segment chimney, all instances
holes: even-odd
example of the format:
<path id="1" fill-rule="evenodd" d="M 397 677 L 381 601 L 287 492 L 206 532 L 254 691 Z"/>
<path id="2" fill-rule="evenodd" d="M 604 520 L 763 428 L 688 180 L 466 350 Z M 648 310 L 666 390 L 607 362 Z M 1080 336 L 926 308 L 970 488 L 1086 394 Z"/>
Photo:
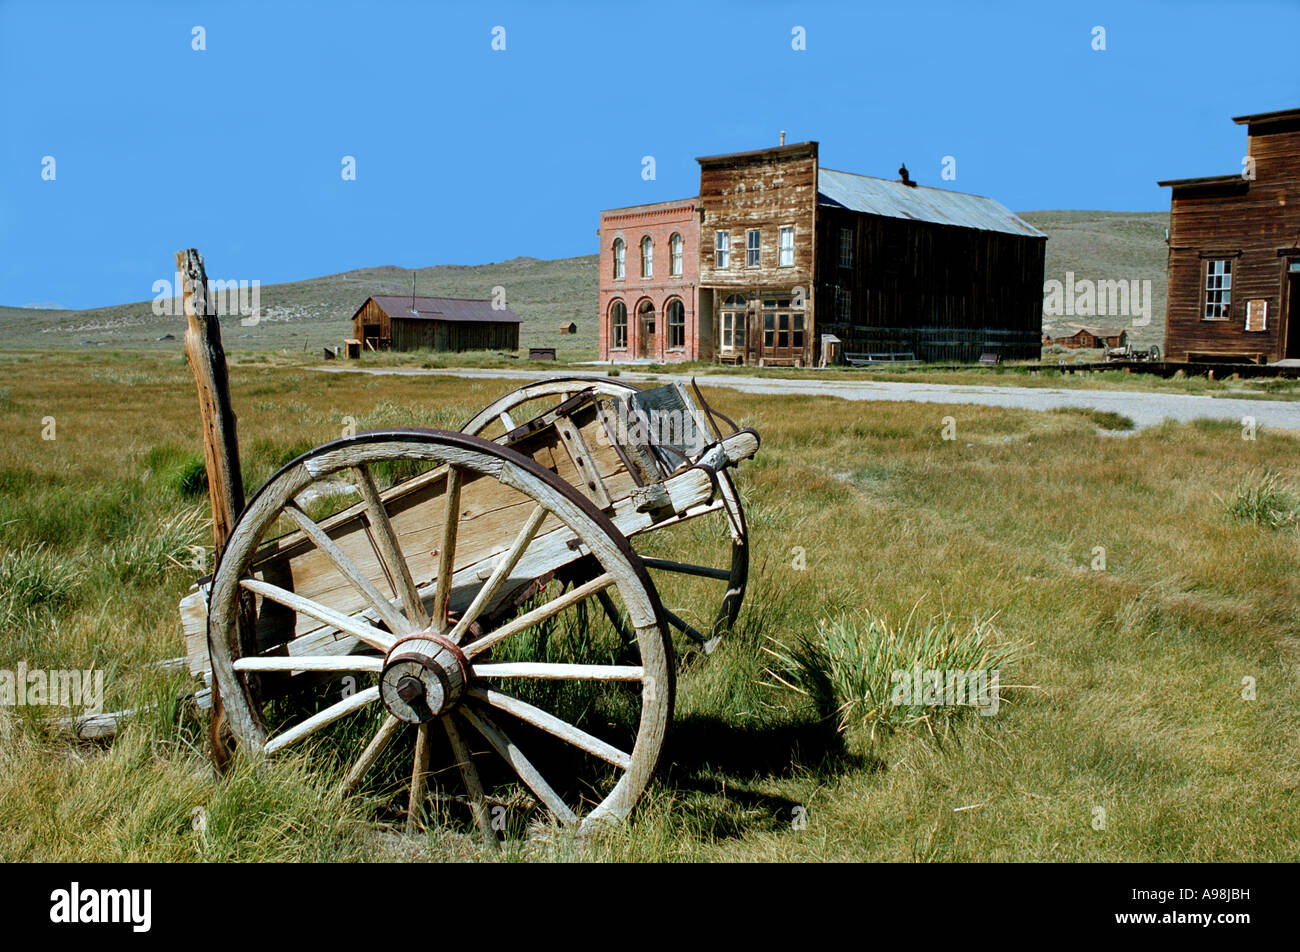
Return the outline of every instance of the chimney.
<path id="1" fill-rule="evenodd" d="M 785 143 L 785 134 L 786 136 L 785 130 L 780 131 L 779 145 L 784 147 Z"/>
<path id="2" fill-rule="evenodd" d="M 917 183 L 909 177 L 909 174 L 905 164 L 902 164 L 898 170 L 901 184 L 911 187 L 916 187 Z"/>

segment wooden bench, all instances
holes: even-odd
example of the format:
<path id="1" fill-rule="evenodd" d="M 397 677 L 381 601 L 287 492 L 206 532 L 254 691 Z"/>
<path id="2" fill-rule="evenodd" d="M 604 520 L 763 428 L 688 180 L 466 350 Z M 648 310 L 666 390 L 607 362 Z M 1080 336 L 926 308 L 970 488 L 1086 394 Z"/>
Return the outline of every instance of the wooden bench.
<path id="1" fill-rule="evenodd" d="M 988 352 L 981 355 L 979 359 L 979 364 L 986 366 L 994 366 L 1001 365 L 1003 361 L 1003 355 L 996 353 Z"/>
<path id="2" fill-rule="evenodd" d="M 864 366 L 885 363 L 908 362 L 916 362 L 915 352 L 846 352 L 843 357 L 846 363 L 855 366 Z"/>

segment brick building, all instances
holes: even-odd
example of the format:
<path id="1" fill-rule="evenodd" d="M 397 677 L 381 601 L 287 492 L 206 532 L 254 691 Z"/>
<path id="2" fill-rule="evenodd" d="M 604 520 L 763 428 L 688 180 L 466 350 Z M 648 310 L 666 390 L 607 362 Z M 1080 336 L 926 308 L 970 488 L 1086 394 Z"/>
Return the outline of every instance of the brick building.
<path id="1" fill-rule="evenodd" d="M 713 341 L 700 333 L 698 282 L 699 266 L 699 204 L 696 198 L 609 210 L 601 213 L 599 268 L 599 344 L 601 359 L 618 361 L 645 358 L 660 362 L 711 359 Z"/>
<path id="2" fill-rule="evenodd" d="M 601 212 L 599 298 L 601 360 L 622 361 L 646 358 L 658 361 L 711 360 L 746 364 L 808 366 L 818 361 L 820 332 L 839 337 L 844 352 L 909 353 L 923 360 L 973 360 L 990 351 L 1010 358 L 1039 356 L 1045 236 L 989 198 L 920 186 L 905 174 L 897 182 L 820 168 L 816 141 L 700 158 L 700 192 L 696 198 Z"/>
<path id="3" fill-rule="evenodd" d="M 1244 360 L 1266 362 L 1300 358 L 1300 108 L 1238 117 L 1232 121 L 1247 126 L 1247 154 L 1240 171 L 1218 176 L 1160 181 L 1172 189 L 1168 260 L 1168 293 L 1165 354 L 1172 360 Z"/>

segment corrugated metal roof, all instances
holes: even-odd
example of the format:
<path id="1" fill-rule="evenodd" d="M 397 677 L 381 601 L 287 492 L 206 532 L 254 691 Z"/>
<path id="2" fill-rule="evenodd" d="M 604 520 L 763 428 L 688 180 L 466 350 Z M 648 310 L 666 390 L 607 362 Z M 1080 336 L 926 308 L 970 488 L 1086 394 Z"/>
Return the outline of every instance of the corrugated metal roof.
<path id="1" fill-rule="evenodd" d="M 376 295 L 372 298 L 390 318 L 438 320 L 456 322 L 521 323 L 521 318 L 508 308 L 494 309 L 490 300 L 426 297 L 403 295 Z"/>
<path id="2" fill-rule="evenodd" d="M 996 201 L 987 197 L 921 186 L 907 186 L 900 182 L 822 168 L 818 172 L 818 201 L 822 204 L 836 205 L 856 211 L 901 219 L 908 219 L 1023 236 L 1046 237 L 1044 233 L 1025 222 Z"/>

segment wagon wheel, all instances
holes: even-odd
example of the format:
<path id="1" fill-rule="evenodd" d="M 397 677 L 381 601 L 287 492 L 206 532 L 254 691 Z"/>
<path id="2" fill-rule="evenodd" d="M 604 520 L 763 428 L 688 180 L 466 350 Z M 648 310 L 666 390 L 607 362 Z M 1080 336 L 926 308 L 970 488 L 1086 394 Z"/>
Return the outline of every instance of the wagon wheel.
<path id="1" fill-rule="evenodd" d="M 653 775 L 670 719 L 674 689 L 671 639 L 653 583 L 626 540 L 606 517 L 569 485 L 513 450 L 467 435 L 433 430 L 404 429 L 364 433 L 318 447 L 285 466 L 258 491 L 240 517 L 214 576 L 209 605 L 209 645 L 229 724 L 240 746 L 270 755 L 313 739 L 354 734 L 343 791 L 357 786 L 403 728 L 416 727 L 407 825 L 413 829 L 424 809 L 434 741 L 445 734 L 449 759 L 458 767 L 475 821 L 487 842 L 497 844 L 489 796 L 523 786 L 561 823 L 576 827 L 627 815 Z M 616 663 L 557 662 L 527 655 L 529 632 L 560 622 L 575 603 L 597 593 L 617 603 L 633 640 Z M 566 559 L 591 559 L 600 572 L 577 591 L 554 597 L 535 581 L 543 568 Z M 328 517 L 308 514 L 313 496 L 337 484 L 351 473 L 363 500 Z M 273 560 L 294 545 L 328 567 L 327 578 L 284 579 Z M 604 717 L 566 720 L 547 708 L 545 699 L 577 692 L 596 699 L 590 706 Z M 474 523 L 489 493 L 509 519 L 500 539 L 474 539 Z M 560 785 L 523 751 L 542 749 L 563 763 L 580 763 L 579 773 Z M 352 677 L 355 690 L 341 698 L 302 686 L 302 679 L 320 674 Z M 347 613 L 293 589 L 319 591 L 321 585 L 362 608 Z M 425 472 L 382 491 L 375 473 L 422 467 Z M 250 596 L 256 601 L 258 651 L 239 617 Z M 428 509 L 404 503 L 399 493 L 421 480 Z M 264 631 L 279 616 L 289 639 L 268 649 Z M 303 625 L 316 631 L 312 650 L 301 649 Z M 533 596 L 523 611 L 516 596 L 523 587 Z M 294 677 L 300 688 L 287 695 L 283 685 Z M 286 716 L 286 696 L 302 705 Z M 338 527 L 350 524 L 364 529 L 348 536 Z M 419 532 L 433 533 L 417 551 Z"/>
<path id="2" fill-rule="evenodd" d="M 716 527 L 704 530 L 704 546 L 710 549 L 703 564 L 644 554 L 652 549 L 664 556 L 676 549 L 673 539 L 679 532 L 698 535 L 689 520 L 681 519 L 662 524 L 662 528 L 634 539 L 645 565 L 653 570 L 669 623 L 707 654 L 712 652 L 735 623 L 745 596 L 749 562 L 746 521 L 741 500 L 729 471 L 717 473 L 718 502 L 708 520 Z M 562 377 L 532 383 L 503 395 L 478 413 L 462 427 L 462 432 L 500 441 L 517 426 L 559 405 L 570 397 L 584 390 L 625 400 L 639 388 L 607 377 Z M 682 605 L 704 598 L 708 613 L 691 612 Z M 669 579 L 701 581 L 682 585 Z M 610 608 L 602 598 L 602 608 L 608 616 Z M 677 531 L 669 527 L 677 523 L 685 523 Z M 715 526 L 720 518 L 725 528 Z"/>

